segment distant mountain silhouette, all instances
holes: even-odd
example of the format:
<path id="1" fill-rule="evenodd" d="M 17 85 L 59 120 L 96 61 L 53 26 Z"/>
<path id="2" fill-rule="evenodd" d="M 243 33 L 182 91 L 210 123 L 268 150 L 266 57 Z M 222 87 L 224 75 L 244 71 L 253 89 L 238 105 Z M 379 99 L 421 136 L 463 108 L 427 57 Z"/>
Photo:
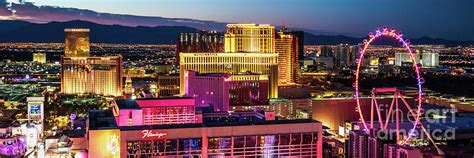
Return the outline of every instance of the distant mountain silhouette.
<path id="1" fill-rule="evenodd" d="M 54 21 L 62 22 L 76 20 L 88 21 L 100 24 L 109 25 L 118 25 L 135 27 L 136 26 L 147 26 L 151 27 L 160 26 L 186 26 L 206 30 L 211 30 L 224 31 L 226 23 L 204 20 L 199 20 L 183 18 L 168 18 L 156 16 L 141 16 L 121 14 L 102 13 L 85 9 L 69 8 L 50 6 L 38 6 L 28 2 L 22 3 L 5 3 L 0 0 L 0 19 L 18 20 L 22 20 L 34 23 L 46 23 Z"/>
<path id="2" fill-rule="evenodd" d="M 190 28 L 194 28 L 202 30 L 212 30 L 224 32 L 227 22 L 219 22 L 208 20 L 200 20 L 185 18 L 170 18 L 155 16 L 143 16 L 122 14 L 104 13 L 86 9 L 70 8 L 51 6 L 38 6 L 33 3 L 26 2 L 22 3 L 11 3 L 4 0 L 0 0 L 0 19 L 13 20 L 22 20 L 22 22 L 16 21 L 9 21 L 3 22 L 0 26 L 0 32 L 7 32 L 15 30 L 22 26 L 27 27 L 33 27 L 30 23 L 46 24 L 52 22 L 65 22 L 77 20 L 87 21 L 109 27 L 111 32 L 100 32 L 94 31 L 91 36 L 111 33 L 120 29 L 117 25 L 124 26 L 121 31 L 144 31 L 147 29 L 155 30 L 155 33 L 161 32 L 161 38 L 150 40 L 153 34 L 132 34 L 140 32 L 121 32 L 135 36 L 124 39 L 111 39 L 108 37 L 124 37 L 116 35 L 105 37 L 96 36 L 94 41 L 102 41 L 107 43 L 125 41 L 125 43 L 150 43 L 158 41 L 165 43 L 169 43 L 171 38 L 166 36 L 172 34 L 174 29 L 178 33 L 176 26 L 185 26 Z M 338 44 L 342 43 L 353 44 L 361 43 L 362 38 L 353 38 L 354 34 L 348 33 L 341 33 L 302 28 L 293 28 L 299 30 L 306 32 L 305 41 L 306 44 Z M 473 41 L 462 42 L 440 39 L 434 39 L 426 37 L 411 40 L 413 44 L 444 44 L 449 46 L 473 44 Z M 25 38 L 29 35 L 24 34 L 20 37 L 10 37 L 14 41 L 24 41 L 33 40 L 30 42 L 38 42 L 42 40 L 51 41 L 56 41 L 58 38 L 48 37 L 31 37 Z M 63 36 L 55 33 L 50 36 Z M 171 26 L 169 27 L 157 27 L 155 26 Z M 163 32 L 168 29 L 172 32 Z M 52 27 L 49 25 L 44 25 L 44 27 Z M 185 32 L 190 30 L 179 30 Z M 0 37 L 4 41 L 9 41 L 3 39 L 4 37 Z M 21 35 L 20 32 L 15 34 Z"/>
<path id="3" fill-rule="evenodd" d="M 304 37 L 304 41 L 306 45 L 326 45 L 347 44 L 356 45 L 361 43 L 367 37 L 361 38 L 351 37 L 340 35 L 315 35 L 305 32 Z M 435 39 L 427 37 L 423 37 L 419 38 L 408 38 L 411 44 L 416 44 L 439 45 L 444 45 L 449 47 L 454 46 L 462 46 L 473 45 L 474 41 L 458 41 L 442 39 L 437 38 Z M 375 40 L 373 44 L 376 45 L 382 44 L 385 45 L 396 45 L 401 43 L 393 39 L 389 38 L 382 37 L 379 39 Z"/>
<path id="4" fill-rule="evenodd" d="M 78 20 L 63 22 L 53 22 L 42 24 L 33 23 L 16 20 L 0 20 L 0 42 L 33 42 L 38 43 L 45 42 L 64 42 L 64 28 L 91 28 L 90 38 L 91 42 L 98 43 L 113 43 L 136 44 L 174 44 L 179 33 L 186 32 L 196 32 L 200 29 L 184 26 L 159 26 L 153 27 L 139 26 L 135 27 L 116 25 L 106 25 L 85 21 Z M 364 38 L 358 38 L 339 35 L 316 35 L 305 32 L 304 36 L 305 44 L 322 45 L 349 44 L 357 44 L 362 42 Z M 470 41 L 465 42 L 440 39 L 432 39 L 427 37 L 423 37 L 418 39 L 410 39 L 413 44 L 442 44 L 450 46 L 464 45 L 473 44 L 474 42 Z M 384 40 L 382 43 L 386 43 Z"/>
<path id="5" fill-rule="evenodd" d="M 21 21 L 0 20 L 0 42 L 33 42 L 37 43 L 44 42 L 64 42 L 64 28 L 91 28 L 90 38 L 91 42 L 98 43 L 122 43 L 129 44 L 133 43 L 140 44 L 174 44 L 179 33 L 184 32 L 197 32 L 198 29 L 182 26 L 167 26 L 147 27 L 141 26 L 135 27 L 131 27 L 116 25 L 102 25 L 90 22 L 82 21 L 56 22 L 52 22 L 44 24 L 38 24 Z M 2 29 L 7 28 L 9 29 Z"/>

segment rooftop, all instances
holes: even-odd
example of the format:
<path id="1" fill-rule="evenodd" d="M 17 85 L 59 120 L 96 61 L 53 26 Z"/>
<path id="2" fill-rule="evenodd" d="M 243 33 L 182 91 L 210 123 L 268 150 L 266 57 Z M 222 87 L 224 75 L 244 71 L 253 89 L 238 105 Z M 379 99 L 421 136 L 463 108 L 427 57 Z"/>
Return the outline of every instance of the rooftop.
<path id="1" fill-rule="evenodd" d="M 121 100 L 115 100 L 115 102 L 119 109 L 141 109 L 139 105 L 137 104 L 135 100 L 127 100 L 123 99 Z"/>
<path id="2" fill-rule="evenodd" d="M 236 122 L 214 123 L 209 123 L 187 124 L 176 124 L 162 125 L 140 126 L 127 126 L 119 127 L 121 131 L 122 130 L 133 130 L 154 129 L 166 129 L 187 128 L 191 128 L 212 127 L 217 127 L 238 126 L 247 126 L 266 125 L 287 124 L 291 124 L 312 123 L 317 123 L 318 121 L 310 119 L 301 119 L 297 120 L 280 120 L 262 121 L 262 120 L 251 122 Z"/>
<path id="3" fill-rule="evenodd" d="M 111 129 L 118 129 L 118 126 L 114 117 L 112 110 L 90 110 L 89 113 L 89 129 L 92 130 Z"/>
<path id="4" fill-rule="evenodd" d="M 149 98 L 132 99 L 128 99 L 128 100 L 124 99 L 114 100 L 117 105 L 119 109 L 139 109 L 149 107 L 171 106 L 187 106 L 194 105 L 194 99 L 190 96 L 168 96 L 170 97 Z"/>
<path id="5" fill-rule="evenodd" d="M 222 122 L 209 122 L 190 124 L 175 124 L 159 125 L 127 126 L 119 127 L 115 121 L 114 115 L 111 110 L 93 110 L 89 111 L 89 121 L 89 129 L 92 130 L 118 129 L 123 130 L 129 130 L 152 129 L 163 129 L 186 128 L 190 128 L 213 127 L 235 126 L 264 125 L 288 124 L 313 123 L 319 122 L 311 119 L 291 120 L 275 120 L 267 121 L 259 119 L 252 120 L 248 121 Z"/>

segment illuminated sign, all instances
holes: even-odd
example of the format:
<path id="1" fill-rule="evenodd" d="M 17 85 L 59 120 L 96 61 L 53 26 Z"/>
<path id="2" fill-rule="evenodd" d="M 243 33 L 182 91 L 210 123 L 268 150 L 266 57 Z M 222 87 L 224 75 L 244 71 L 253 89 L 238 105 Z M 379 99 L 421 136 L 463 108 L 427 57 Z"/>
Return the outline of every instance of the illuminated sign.
<path id="1" fill-rule="evenodd" d="M 143 134 L 142 138 L 156 138 L 158 139 L 162 137 L 167 135 L 167 133 L 155 132 L 152 131 L 154 130 L 144 130 L 140 132 Z"/>
<path id="2" fill-rule="evenodd" d="M 41 104 L 30 104 L 30 114 L 33 115 L 40 115 L 41 113 Z"/>
<path id="3" fill-rule="evenodd" d="M 44 108 L 44 97 L 29 97 L 27 98 L 28 106 L 28 117 L 29 121 L 31 119 L 38 120 L 42 120 L 43 116 Z"/>

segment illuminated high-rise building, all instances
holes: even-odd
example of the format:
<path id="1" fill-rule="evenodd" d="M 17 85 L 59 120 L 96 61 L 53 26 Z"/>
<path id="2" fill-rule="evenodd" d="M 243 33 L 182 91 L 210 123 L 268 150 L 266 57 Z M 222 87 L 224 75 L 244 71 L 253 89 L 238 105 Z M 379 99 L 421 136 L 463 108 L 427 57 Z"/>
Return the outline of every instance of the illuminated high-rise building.
<path id="1" fill-rule="evenodd" d="M 88 57 L 90 52 L 90 47 L 89 34 L 90 30 L 86 28 L 67 28 L 63 31 L 65 31 L 65 44 L 64 49 L 65 57 Z"/>
<path id="2" fill-rule="evenodd" d="M 227 24 L 227 30 L 225 34 L 225 41 L 224 48 L 226 53 L 233 52 L 249 52 L 270 53 L 275 53 L 274 47 L 275 31 L 275 27 L 270 25 L 242 24 Z"/>
<path id="3" fill-rule="evenodd" d="M 184 52 L 188 53 L 201 52 L 223 52 L 224 50 L 224 39 L 222 35 L 214 31 L 207 32 L 205 31 L 199 31 L 201 32 L 191 33 L 181 33 L 178 39 L 177 46 L 177 52 Z"/>
<path id="4" fill-rule="evenodd" d="M 33 53 L 33 61 L 35 62 L 42 63 L 46 63 L 46 53 Z"/>
<path id="5" fill-rule="evenodd" d="M 340 44 L 342 45 L 338 45 L 333 48 L 334 52 L 334 65 L 336 69 L 339 69 L 343 67 L 350 66 L 353 62 L 356 59 L 352 59 L 351 56 L 351 46 L 346 44 Z"/>
<path id="6" fill-rule="evenodd" d="M 268 98 L 278 98 L 278 71 L 277 60 L 278 54 L 274 53 L 181 53 L 180 58 L 180 78 L 182 79 L 186 78 L 187 71 L 192 70 L 205 74 L 206 73 L 218 73 L 241 74 L 249 72 L 268 76 L 269 88 Z M 185 94 L 185 90 L 186 86 L 184 80 L 180 80 L 180 94 Z"/>
<path id="7" fill-rule="evenodd" d="M 107 96 L 122 96 L 122 56 L 111 56 L 109 57 L 61 57 L 61 92 L 65 94 L 95 94 Z"/>
<path id="8" fill-rule="evenodd" d="M 300 41 L 298 35 L 290 31 L 286 30 L 283 26 L 281 31 L 277 32 L 275 40 L 275 50 L 278 55 L 278 77 L 279 85 L 291 84 L 296 82 L 296 76 L 298 64 L 298 55 L 300 47 L 299 43 Z"/>
<path id="9" fill-rule="evenodd" d="M 267 25 L 245 24 L 228 24 L 224 38 L 224 52 L 180 52 L 179 58 L 180 64 L 180 94 L 186 94 L 186 88 L 187 86 L 185 80 L 188 71 L 191 70 L 196 71 L 202 74 L 213 73 L 227 73 L 233 75 L 251 73 L 267 76 L 268 80 L 268 90 L 267 96 L 265 99 L 278 97 L 278 55 L 275 51 L 275 30 L 274 26 Z"/>
<path id="10" fill-rule="evenodd" d="M 190 53 L 205 52 L 212 53 L 223 52 L 224 50 L 224 39 L 223 35 L 214 31 L 198 31 L 200 32 L 190 33 L 181 33 L 177 40 L 176 49 L 177 57 L 177 61 L 179 65 L 179 53 L 183 52 L 184 53 Z"/>
<path id="11" fill-rule="evenodd" d="M 122 56 L 96 57 L 89 57 L 89 29 L 78 29 L 65 29 L 66 34 L 64 51 L 65 55 L 61 57 L 61 92 L 65 94 L 95 94 L 107 96 L 122 96 Z"/>
<path id="12" fill-rule="evenodd" d="M 409 53 L 405 52 L 396 52 L 395 55 L 395 64 L 396 66 L 400 66 L 404 65 L 401 63 L 413 63 L 413 60 L 411 58 Z M 414 56 L 415 60 L 417 64 L 420 63 L 420 57 L 421 57 L 420 53 L 416 53 Z"/>

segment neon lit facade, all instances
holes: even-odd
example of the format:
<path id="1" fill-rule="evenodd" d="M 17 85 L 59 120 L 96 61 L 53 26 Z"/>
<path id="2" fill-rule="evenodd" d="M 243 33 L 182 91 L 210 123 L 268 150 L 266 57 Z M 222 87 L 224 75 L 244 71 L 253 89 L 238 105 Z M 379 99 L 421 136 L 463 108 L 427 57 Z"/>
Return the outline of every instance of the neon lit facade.
<path id="1" fill-rule="evenodd" d="M 181 53 L 180 58 L 180 78 L 185 79 L 180 81 L 180 93 L 185 94 L 186 87 L 185 82 L 187 76 L 186 71 L 193 70 L 203 74 L 208 73 L 219 73 L 242 74 L 248 72 L 264 75 L 268 75 L 269 85 L 269 89 L 268 98 L 278 98 L 278 72 L 277 59 L 278 55 L 274 53 Z"/>
<path id="2" fill-rule="evenodd" d="M 268 104 L 269 79 L 267 75 L 254 74 L 250 73 L 240 74 L 218 73 L 214 74 L 198 74 L 194 71 L 188 71 L 187 76 L 185 79 L 186 91 L 185 95 L 192 96 L 196 99 L 196 107 L 206 107 L 211 106 L 214 111 L 228 111 L 230 106 L 257 105 L 264 105 Z"/>
<path id="3" fill-rule="evenodd" d="M 215 111 L 229 111 L 229 83 L 230 74 L 217 74 L 199 75 L 194 71 L 188 71 L 185 79 L 186 91 L 186 96 L 193 96 L 196 100 L 196 107 L 211 107 Z"/>
<path id="4" fill-rule="evenodd" d="M 260 156 L 267 157 L 322 157 L 322 126 L 320 122 L 309 120 L 264 121 L 257 123 L 248 122 L 244 123 L 235 122 L 219 123 L 186 124 L 180 125 L 125 126 L 120 128 L 113 122 L 103 122 L 110 119 L 109 112 L 103 114 L 89 114 L 92 116 L 89 120 L 89 157 L 117 157 L 126 158 L 149 157 L 247 157 L 256 157 Z M 119 143 L 119 151 L 116 146 L 117 139 Z M 118 139 L 113 136 L 118 135 Z M 112 153 L 110 149 L 114 149 Z"/>
<path id="5" fill-rule="evenodd" d="M 257 157 L 261 156 L 266 157 L 323 157 L 318 155 L 320 146 L 319 141 L 321 140 L 320 133 L 315 130 L 296 130 L 306 132 L 279 133 L 282 126 L 270 125 L 250 126 L 257 129 L 250 129 L 246 126 L 235 127 L 207 128 L 177 129 L 160 130 L 167 135 L 159 139 L 149 140 L 143 140 L 139 134 L 135 131 L 120 131 L 127 139 L 124 147 L 126 147 L 125 156 L 121 157 L 133 158 L 140 157 L 182 157 L 186 156 L 207 157 Z M 297 128 L 302 127 L 286 124 L 286 126 Z M 268 128 L 277 130 L 273 132 L 268 132 Z M 191 138 L 179 136 L 180 133 Z M 256 132 L 256 130 L 264 130 L 263 132 Z M 267 128 L 266 131 L 262 128 Z"/>
<path id="6" fill-rule="evenodd" d="M 122 139 L 120 134 L 120 130 L 116 128 L 111 128 L 113 129 L 90 130 L 88 132 L 89 139 L 88 152 L 89 156 L 87 157 L 112 158 L 121 158 L 122 151 L 121 143 Z"/>
<path id="7" fill-rule="evenodd" d="M 61 92 L 65 94 L 95 94 L 107 96 L 122 96 L 122 56 L 113 56 L 109 57 L 61 57 Z"/>
<path id="8" fill-rule="evenodd" d="M 151 125 L 174 124 L 196 123 L 195 106 L 195 102 L 194 98 L 188 97 L 169 97 L 167 98 L 144 99 L 130 100 L 114 100 L 112 103 L 113 110 L 116 122 L 117 122 L 118 126 L 132 126 Z"/>
<path id="9" fill-rule="evenodd" d="M 225 40 L 224 49 L 225 52 L 250 52 L 271 53 L 275 52 L 274 46 L 275 32 L 275 27 L 270 25 L 242 24 L 228 24 L 226 32 L 224 42 Z"/>

